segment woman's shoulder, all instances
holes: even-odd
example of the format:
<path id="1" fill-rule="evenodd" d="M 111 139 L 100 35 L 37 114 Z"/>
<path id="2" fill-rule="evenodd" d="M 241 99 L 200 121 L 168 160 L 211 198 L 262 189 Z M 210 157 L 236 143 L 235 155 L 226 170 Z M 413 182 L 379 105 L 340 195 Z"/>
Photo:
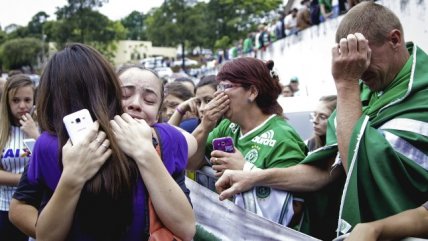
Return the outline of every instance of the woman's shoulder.
<path id="1" fill-rule="evenodd" d="M 43 131 L 36 141 L 35 147 L 33 148 L 37 149 L 41 149 L 45 150 L 53 148 L 53 149 L 57 150 L 58 148 L 58 140 L 57 136 L 49 133 L 45 131 L 44 133 Z"/>
<path id="2" fill-rule="evenodd" d="M 276 115 L 268 121 L 268 124 L 271 128 L 280 130 L 285 131 L 293 131 L 294 129 L 288 122 L 285 118 L 281 116 Z"/>
<path id="3" fill-rule="evenodd" d="M 35 163 L 48 164 L 48 166 L 51 162 L 55 163 L 58 159 L 58 153 L 59 147 L 58 140 L 57 136 L 51 134 L 47 132 L 43 132 L 38 138 L 36 141 L 32 155 L 33 162 Z"/>
<path id="4" fill-rule="evenodd" d="M 154 125 L 153 126 L 153 127 L 159 139 L 163 142 L 168 142 L 172 141 L 173 142 L 177 142 L 186 141 L 183 134 L 180 130 L 176 127 L 167 123 L 158 123 Z"/>
<path id="5" fill-rule="evenodd" d="M 153 128 L 156 130 L 166 131 L 177 132 L 179 133 L 178 129 L 172 125 L 171 125 L 167 123 L 157 123 L 153 125 Z"/>
<path id="6" fill-rule="evenodd" d="M 298 141 L 303 142 L 303 141 L 300 136 L 295 129 L 295 128 L 290 125 L 287 121 L 287 120 L 280 116 L 276 116 L 273 118 L 271 118 L 266 128 L 272 129 L 276 135 L 279 135 L 284 142 L 288 142 L 290 140 L 294 140 Z"/>
<path id="7" fill-rule="evenodd" d="M 234 123 L 228 119 L 224 118 L 216 125 L 215 129 L 221 132 L 225 132 L 230 131 L 235 132 L 239 129 L 239 125 L 235 123 Z"/>
<path id="8" fill-rule="evenodd" d="M 27 174 L 29 179 L 33 182 L 37 180 L 45 180 L 46 184 L 50 186 L 53 190 L 60 176 L 60 170 L 58 161 L 59 159 L 58 155 L 59 147 L 58 139 L 56 135 L 51 134 L 47 132 L 43 132 L 36 141 L 34 148 L 34 151 L 32 155 L 32 159 L 29 163 L 28 172 Z"/>
<path id="9" fill-rule="evenodd" d="M 158 136 L 160 146 L 164 164 L 168 170 L 171 174 L 177 171 L 184 169 L 187 164 L 187 143 L 183 134 L 175 127 L 171 125 L 164 123 L 158 123 L 153 126 L 155 129 Z"/>

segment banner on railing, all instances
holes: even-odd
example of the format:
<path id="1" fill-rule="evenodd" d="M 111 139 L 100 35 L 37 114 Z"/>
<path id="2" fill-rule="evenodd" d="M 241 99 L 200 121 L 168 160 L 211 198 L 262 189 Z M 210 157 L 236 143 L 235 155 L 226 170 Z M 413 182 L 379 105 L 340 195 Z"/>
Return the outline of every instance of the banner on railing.
<path id="1" fill-rule="evenodd" d="M 192 201 L 193 207 L 198 225 L 197 229 L 197 233 L 194 240 L 221 240 L 225 241 L 250 240 L 254 241 L 261 240 L 277 240 L 286 241 L 319 240 L 310 236 L 270 221 L 237 206 L 234 203 L 227 200 L 223 201 L 219 201 L 217 194 L 186 177 L 186 185 L 191 191 L 190 197 Z"/>

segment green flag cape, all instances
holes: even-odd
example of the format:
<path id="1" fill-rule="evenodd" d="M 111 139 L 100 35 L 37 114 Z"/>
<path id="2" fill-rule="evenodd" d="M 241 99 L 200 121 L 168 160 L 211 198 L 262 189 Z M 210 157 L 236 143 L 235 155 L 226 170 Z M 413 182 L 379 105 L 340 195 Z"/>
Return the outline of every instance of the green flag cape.
<path id="1" fill-rule="evenodd" d="M 405 210 L 417 207 L 428 201 L 428 57 L 426 53 L 410 42 L 407 47 L 411 56 L 400 72 L 389 86 L 382 92 L 373 92 L 361 83 L 361 98 L 363 106 L 363 114 L 354 128 L 349 146 L 348 161 L 348 173 L 344 184 L 343 193 L 338 189 L 335 195 L 342 195 L 338 219 L 338 234 L 349 232 L 357 223 L 378 220 Z M 334 157 L 338 154 L 334 113 L 329 119 L 327 134 L 327 146 L 309 155 L 302 163 L 316 165 L 324 161 L 328 158 Z M 323 215 L 338 215 L 324 210 Z"/>

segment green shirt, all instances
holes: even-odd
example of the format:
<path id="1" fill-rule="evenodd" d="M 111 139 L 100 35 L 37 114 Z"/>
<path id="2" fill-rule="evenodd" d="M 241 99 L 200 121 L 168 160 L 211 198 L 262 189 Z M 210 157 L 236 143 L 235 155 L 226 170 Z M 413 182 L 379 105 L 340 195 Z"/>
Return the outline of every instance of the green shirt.
<path id="1" fill-rule="evenodd" d="M 226 119 L 221 122 L 208 136 L 206 147 L 206 155 L 209 156 L 212 150 L 212 142 L 214 138 L 224 137 L 228 136 L 232 137 L 235 146 L 242 154 L 246 161 L 250 162 L 259 168 L 264 169 L 276 167 L 287 167 L 292 166 L 300 162 L 305 157 L 306 151 L 306 146 L 294 129 L 288 124 L 284 118 L 276 115 L 272 115 L 260 125 L 244 135 L 241 134 L 240 126 Z"/>
<path id="2" fill-rule="evenodd" d="M 325 7 L 326 12 L 328 13 L 332 11 L 332 0 L 318 0 L 319 4 L 320 5 L 324 5 Z"/>
<path id="3" fill-rule="evenodd" d="M 383 92 L 374 92 L 362 85 L 361 99 L 363 106 L 363 114 L 354 127 L 349 145 L 347 177 L 343 192 L 337 191 L 338 196 L 342 194 L 338 220 L 338 230 L 342 233 L 348 232 L 357 224 L 361 222 L 368 222 L 384 218 L 409 209 L 418 207 L 428 200 L 428 152 L 426 148 L 428 144 L 428 102 L 426 101 L 428 94 L 428 55 L 415 45 L 409 44 L 408 49 L 411 56 L 392 82 Z M 302 163 L 316 165 L 321 163 L 329 157 L 335 157 L 337 153 L 337 142 L 335 126 L 335 112 L 329 118 L 327 133 L 327 146 L 323 149 L 308 156 Z M 331 215 L 336 212 L 325 212 Z"/>
<path id="4" fill-rule="evenodd" d="M 244 40 L 243 47 L 243 53 L 250 53 L 253 49 L 253 44 L 251 38 L 247 38 Z"/>

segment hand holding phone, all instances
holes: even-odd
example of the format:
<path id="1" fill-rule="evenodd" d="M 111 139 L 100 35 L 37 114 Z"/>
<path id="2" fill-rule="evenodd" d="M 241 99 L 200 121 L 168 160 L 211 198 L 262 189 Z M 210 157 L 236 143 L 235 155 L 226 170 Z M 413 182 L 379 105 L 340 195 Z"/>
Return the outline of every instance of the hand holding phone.
<path id="1" fill-rule="evenodd" d="M 92 117 L 87 109 L 83 109 L 76 112 L 70 114 L 64 117 L 63 120 L 71 141 L 73 145 L 76 143 L 81 141 L 87 134 L 90 129 L 90 128 L 93 123 Z"/>
<path id="2" fill-rule="evenodd" d="M 225 152 L 232 153 L 234 152 L 234 148 L 233 139 L 230 137 L 223 137 L 219 138 L 215 138 L 212 142 L 213 148 L 215 150 L 220 150 Z"/>

